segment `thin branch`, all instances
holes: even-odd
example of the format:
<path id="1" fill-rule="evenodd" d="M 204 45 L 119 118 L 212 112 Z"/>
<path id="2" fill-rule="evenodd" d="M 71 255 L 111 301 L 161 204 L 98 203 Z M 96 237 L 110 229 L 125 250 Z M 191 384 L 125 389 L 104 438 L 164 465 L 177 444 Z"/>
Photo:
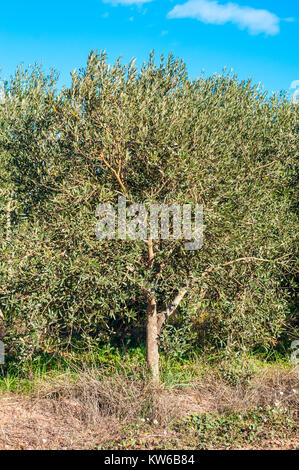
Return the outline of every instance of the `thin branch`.
<path id="1" fill-rule="evenodd" d="M 188 287 L 182 289 L 174 299 L 170 307 L 165 310 L 165 311 L 158 314 L 158 335 L 160 332 L 164 322 L 174 313 L 181 302 L 186 295 L 188 291 Z"/>
<path id="2" fill-rule="evenodd" d="M 258 167 L 254 169 L 241 180 L 241 182 L 243 182 L 250 177 L 255 173 L 260 170 L 271 166 L 276 163 L 280 161 L 279 159 L 276 159 L 264 165 Z"/>
<path id="3" fill-rule="evenodd" d="M 151 269 L 153 267 L 154 255 L 153 246 L 153 242 L 152 238 L 149 237 L 147 241 L 148 247 L 148 252 L 149 268 Z"/>
<path id="4" fill-rule="evenodd" d="M 244 258 L 239 258 L 225 263 L 221 265 L 215 266 L 213 266 L 204 271 L 198 278 L 194 278 L 193 280 L 197 280 L 208 275 L 210 273 L 214 271 L 223 267 L 229 266 L 239 262 L 245 261 L 246 262 L 256 261 L 265 262 L 277 261 L 279 259 L 275 260 L 272 260 L 254 257 L 242 257 Z"/>
<path id="5" fill-rule="evenodd" d="M 9 242 L 11 238 L 11 219 L 12 205 L 11 200 L 10 198 L 7 204 L 6 219 L 6 241 Z"/>
<path id="6" fill-rule="evenodd" d="M 175 298 L 171 306 L 164 311 L 158 314 L 158 332 L 160 333 L 162 327 L 165 321 L 174 313 L 181 302 L 188 292 L 189 290 L 189 285 L 181 290 Z M 229 266 L 242 261 L 249 262 L 254 261 L 267 262 L 271 262 L 272 260 L 254 257 L 243 257 L 230 261 L 218 266 L 213 266 L 207 269 L 202 273 L 200 277 L 191 279 L 192 282 L 199 280 L 206 276 L 210 273 L 222 267 Z M 277 259 L 272 261 L 277 261 L 282 258 Z"/>
<path id="7" fill-rule="evenodd" d="M 244 258 L 239 258 L 235 260 L 225 263 L 222 265 L 219 266 L 222 267 L 234 264 L 235 263 L 243 261 L 247 262 L 254 261 L 267 262 L 271 262 L 272 260 L 260 258 L 254 257 L 242 257 Z M 274 261 L 276 261 L 275 259 Z"/>
<path id="8" fill-rule="evenodd" d="M 109 168 L 112 173 L 113 173 L 125 194 L 126 198 L 129 198 L 128 194 L 124 185 L 120 177 L 120 175 L 109 163 L 104 157 L 100 157 L 102 158 L 102 160 L 107 167 L 108 168 Z"/>

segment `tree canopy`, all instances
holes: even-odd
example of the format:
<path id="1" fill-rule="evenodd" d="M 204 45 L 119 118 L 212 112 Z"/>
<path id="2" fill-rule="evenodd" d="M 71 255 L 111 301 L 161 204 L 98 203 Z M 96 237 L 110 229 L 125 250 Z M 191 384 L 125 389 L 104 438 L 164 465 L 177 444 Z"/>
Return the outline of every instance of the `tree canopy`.
<path id="1" fill-rule="evenodd" d="M 169 325 L 184 335 L 193 346 L 214 344 L 236 348 L 270 347 L 294 327 L 295 258 L 296 252 L 296 162 L 298 155 L 298 106 L 289 102 L 284 94 L 269 96 L 250 80 L 242 81 L 230 73 L 190 80 L 183 62 L 171 56 L 156 63 L 154 56 L 138 70 L 133 62 L 124 66 L 119 59 L 113 66 L 108 65 L 105 53 L 91 53 L 85 68 L 73 73 L 70 87 L 56 91 L 56 73 L 46 75 L 38 65 L 29 70 L 19 69 L 5 86 L 5 102 L 0 107 L 0 303 L 6 347 L 20 358 L 75 347 L 87 348 L 94 344 L 142 336 L 149 301 L 154 298 L 159 332 L 159 321 L 166 331 Z M 202 250 L 186 252 L 183 240 L 153 240 L 150 255 L 149 244 L 141 240 L 106 240 L 99 242 L 95 236 L 96 208 L 99 203 L 116 204 L 121 193 L 126 196 L 129 204 L 202 204 L 204 212 L 204 238 Z M 177 301 L 173 312 L 168 310 Z"/>

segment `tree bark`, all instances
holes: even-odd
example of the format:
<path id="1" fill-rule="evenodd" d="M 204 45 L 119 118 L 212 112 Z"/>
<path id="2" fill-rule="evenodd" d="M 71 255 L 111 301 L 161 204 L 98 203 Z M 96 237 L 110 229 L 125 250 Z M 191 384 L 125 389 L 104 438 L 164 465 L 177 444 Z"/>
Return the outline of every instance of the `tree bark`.
<path id="1" fill-rule="evenodd" d="M 6 221 L 6 241 L 9 242 L 10 242 L 11 238 L 11 217 L 12 205 L 11 200 L 10 198 L 7 204 Z"/>
<path id="2" fill-rule="evenodd" d="M 184 288 L 186 289 L 181 290 L 177 296 L 175 298 L 170 308 L 167 308 L 166 311 L 162 312 L 157 315 L 157 327 L 158 335 L 160 334 L 162 327 L 164 323 L 167 319 L 169 317 L 175 312 L 180 303 L 188 292 L 188 288 Z"/>
<path id="3" fill-rule="evenodd" d="M 152 376 L 152 380 L 155 384 L 159 383 L 159 355 L 158 332 L 158 326 L 157 307 L 156 302 L 153 298 L 148 300 L 147 317 L 147 339 L 146 343 L 147 357 L 147 365 L 149 369 Z"/>
<path id="4" fill-rule="evenodd" d="M 158 323 L 157 306 L 156 301 L 153 293 L 148 293 L 147 298 L 148 298 L 147 317 L 147 337 L 146 341 L 147 361 L 147 365 L 151 374 L 152 378 L 152 382 L 155 384 L 159 383 L 159 354 L 158 331 Z M 149 237 L 147 242 L 148 246 L 148 263 L 149 269 L 152 269 L 154 260 L 153 240 Z"/>

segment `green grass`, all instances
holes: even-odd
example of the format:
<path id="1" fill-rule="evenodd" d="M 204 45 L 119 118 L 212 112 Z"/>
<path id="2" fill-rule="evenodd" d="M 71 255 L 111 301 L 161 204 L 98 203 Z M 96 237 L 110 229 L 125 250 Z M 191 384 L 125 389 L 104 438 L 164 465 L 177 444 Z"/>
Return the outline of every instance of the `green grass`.
<path id="1" fill-rule="evenodd" d="M 129 450 L 155 448 L 162 449 L 194 449 L 203 450 L 239 448 L 266 448 L 270 445 L 271 440 L 283 442 L 295 438 L 297 427 L 296 421 L 289 411 L 284 411 L 278 408 L 268 407 L 263 409 L 259 407 L 243 412 L 236 412 L 228 411 L 222 414 L 214 413 L 205 413 L 201 414 L 193 413 L 175 422 L 167 431 L 166 437 L 158 436 L 151 423 L 136 423 L 132 425 L 126 424 L 121 431 L 119 439 L 106 441 L 104 445 L 97 446 L 96 449 Z"/>
<path id="2" fill-rule="evenodd" d="M 98 419 L 100 424 L 102 416 L 118 422 L 115 437 L 111 438 L 110 434 L 101 438 L 95 448 L 104 449 L 189 449 L 266 448 L 277 439 L 291 446 L 296 434 L 297 385 L 298 371 L 293 369 L 288 356 L 279 355 L 271 361 L 258 354 L 236 354 L 218 351 L 208 354 L 201 351 L 195 351 L 183 357 L 172 357 L 161 354 L 161 386 L 155 399 L 148 380 L 144 347 L 128 348 L 118 348 L 108 345 L 97 350 L 61 356 L 42 355 L 22 364 L 10 360 L 0 371 L 0 393 L 17 394 L 20 399 L 25 396 L 42 398 L 46 396 L 48 400 L 69 400 L 78 404 L 77 409 L 82 410 L 82 425 L 91 433 L 94 419 Z M 95 410 L 100 410 L 101 415 L 94 417 Z M 198 413 L 197 403 L 203 406 Z M 94 446 L 94 441 L 89 445 Z"/>
<path id="3" fill-rule="evenodd" d="M 280 409 L 267 407 L 267 409 L 257 408 L 243 412 L 227 412 L 222 414 L 212 413 L 197 414 L 193 413 L 175 425 L 176 431 L 185 434 L 192 435 L 196 448 L 200 449 L 223 448 L 227 448 L 248 445 L 258 445 L 262 443 L 263 439 L 275 438 L 286 439 L 291 437 L 296 432 L 296 423 L 288 411 L 284 411 Z"/>
<path id="4" fill-rule="evenodd" d="M 143 346 L 131 348 L 117 348 L 108 344 L 101 348 L 87 352 L 75 352 L 59 355 L 44 354 L 22 363 L 9 357 L 5 365 L 0 367 L 0 392 L 18 392 L 23 393 L 30 392 L 37 382 L 41 379 L 51 378 L 64 373 L 75 374 L 77 370 L 91 366 L 104 368 L 107 374 L 120 370 L 124 371 L 128 377 L 139 374 L 141 379 L 146 378 L 146 352 Z M 217 351 L 209 353 L 198 350 L 181 357 L 170 357 L 161 353 L 161 381 L 165 387 L 188 387 L 199 377 L 212 368 L 217 370 L 229 385 L 237 385 L 248 379 L 259 370 L 276 366 L 287 369 L 292 367 L 288 356 L 277 353 L 266 356 L 262 353 L 248 354 L 229 353 L 225 351 Z"/>

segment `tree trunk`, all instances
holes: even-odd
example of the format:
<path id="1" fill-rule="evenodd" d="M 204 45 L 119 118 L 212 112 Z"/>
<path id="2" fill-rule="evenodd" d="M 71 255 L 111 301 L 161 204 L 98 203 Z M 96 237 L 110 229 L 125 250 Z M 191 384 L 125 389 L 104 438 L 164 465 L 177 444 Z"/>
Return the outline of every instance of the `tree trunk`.
<path id="1" fill-rule="evenodd" d="M 11 238 L 11 215 L 12 205 L 11 200 L 10 198 L 7 204 L 6 221 L 6 241 L 9 242 L 10 242 Z"/>
<path id="2" fill-rule="evenodd" d="M 158 333 L 158 327 L 157 306 L 155 301 L 156 300 L 152 299 L 148 301 L 147 316 L 147 342 L 146 346 L 147 352 L 147 364 L 152 376 L 152 380 L 155 384 L 159 383 L 159 356 Z"/>
<path id="3" fill-rule="evenodd" d="M 157 306 L 155 298 L 151 293 L 147 295 L 148 300 L 147 315 L 147 339 L 146 343 L 147 359 L 147 365 L 152 376 L 152 382 L 155 384 L 159 383 L 159 355 L 158 332 L 158 323 Z M 152 269 L 154 260 L 153 240 L 149 236 L 148 241 L 148 263 L 149 269 Z"/>

